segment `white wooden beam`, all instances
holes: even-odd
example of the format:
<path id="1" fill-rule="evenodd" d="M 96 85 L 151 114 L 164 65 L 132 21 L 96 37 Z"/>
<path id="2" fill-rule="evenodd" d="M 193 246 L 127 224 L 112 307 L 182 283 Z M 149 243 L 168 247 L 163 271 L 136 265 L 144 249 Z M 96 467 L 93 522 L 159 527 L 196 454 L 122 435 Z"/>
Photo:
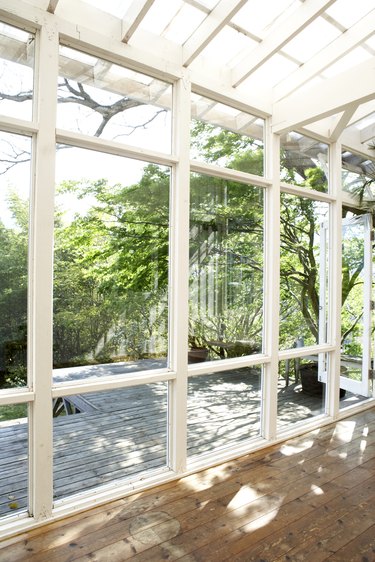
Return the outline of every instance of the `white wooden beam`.
<path id="1" fill-rule="evenodd" d="M 371 140 L 375 137 L 375 118 L 374 120 L 374 124 L 372 124 L 363 129 L 360 133 L 360 139 L 361 143 L 365 143 Z"/>
<path id="2" fill-rule="evenodd" d="M 277 102 L 273 106 L 273 132 L 280 133 L 312 122 L 348 109 L 354 102 L 363 103 L 375 98 L 375 56 L 351 69 L 336 76 L 313 86 L 309 89 L 292 95 Z"/>
<path id="3" fill-rule="evenodd" d="M 269 30 L 268 34 L 265 38 L 256 48 L 252 49 L 246 57 L 233 69 L 232 76 L 232 85 L 236 87 L 270 58 L 292 39 L 331 5 L 336 0 L 307 0 L 289 17 Z"/>
<path id="4" fill-rule="evenodd" d="M 53 14 L 54 14 L 57 6 L 59 2 L 59 0 L 49 0 L 49 5 L 48 3 L 47 11 Z"/>
<path id="5" fill-rule="evenodd" d="M 274 87 L 274 100 L 278 101 L 291 93 L 334 63 L 367 39 L 374 33 L 375 8 L 363 18 L 323 49 L 317 54 Z"/>
<path id="6" fill-rule="evenodd" d="M 336 142 L 342 134 L 348 123 L 354 114 L 358 106 L 358 103 L 354 103 L 346 109 L 341 116 L 330 134 L 330 139 L 332 142 Z"/>
<path id="7" fill-rule="evenodd" d="M 207 45 L 232 18 L 243 6 L 247 0 L 221 0 L 196 30 L 184 44 L 183 47 L 183 65 L 188 66 L 199 54 Z"/>
<path id="8" fill-rule="evenodd" d="M 122 42 L 127 43 L 134 33 L 142 21 L 153 4 L 155 0 L 133 0 L 133 1 L 125 15 L 122 22 Z"/>

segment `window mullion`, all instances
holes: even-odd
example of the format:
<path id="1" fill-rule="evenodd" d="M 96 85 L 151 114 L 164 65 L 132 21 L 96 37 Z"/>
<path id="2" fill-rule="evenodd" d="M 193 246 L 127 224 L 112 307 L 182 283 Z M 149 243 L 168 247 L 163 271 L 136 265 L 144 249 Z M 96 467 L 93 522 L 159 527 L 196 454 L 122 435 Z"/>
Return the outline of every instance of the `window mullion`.
<path id="1" fill-rule="evenodd" d="M 29 318 L 31 383 L 36 396 L 31 409 L 30 438 L 31 453 L 30 458 L 30 512 L 37 521 L 50 517 L 52 511 L 53 491 L 53 436 L 51 387 L 52 383 L 52 303 L 53 257 L 54 194 L 55 172 L 55 135 L 58 64 L 58 34 L 55 25 L 46 24 L 40 29 L 36 70 L 35 91 L 35 109 L 39 130 L 34 139 L 33 163 L 34 167 L 33 180 L 33 194 L 31 208 L 30 289 L 30 311 Z"/>

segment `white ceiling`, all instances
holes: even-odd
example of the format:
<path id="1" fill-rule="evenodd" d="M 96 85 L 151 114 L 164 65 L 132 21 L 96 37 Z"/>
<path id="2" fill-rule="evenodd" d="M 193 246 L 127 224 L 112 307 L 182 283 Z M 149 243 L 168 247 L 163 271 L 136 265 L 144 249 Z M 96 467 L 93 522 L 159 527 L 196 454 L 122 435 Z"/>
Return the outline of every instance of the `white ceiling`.
<path id="1" fill-rule="evenodd" d="M 342 142 L 365 152 L 375 134 L 375 0 L 104 0 L 19 0 L 18 4 L 31 5 L 42 11 L 48 11 L 60 19 L 69 21 L 78 27 L 94 30 L 106 37 L 122 41 L 129 51 L 129 59 L 134 53 L 159 59 L 172 68 L 185 67 L 199 90 L 218 91 L 247 103 L 259 116 L 272 115 L 273 130 L 280 133 L 293 129 L 315 134 L 329 140 L 335 140 L 341 135 Z M 9 6 L 11 0 L 0 0 L 0 10 L 3 3 Z"/>

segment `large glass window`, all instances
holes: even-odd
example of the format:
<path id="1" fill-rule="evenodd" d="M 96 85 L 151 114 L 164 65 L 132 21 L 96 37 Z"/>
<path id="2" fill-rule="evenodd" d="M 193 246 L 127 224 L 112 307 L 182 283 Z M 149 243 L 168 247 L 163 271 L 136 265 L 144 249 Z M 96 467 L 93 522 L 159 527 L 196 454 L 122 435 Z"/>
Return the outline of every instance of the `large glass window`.
<path id="1" fill-rule="evenodd" d="M 60 46 L 59 69 L 57 126 L 72 131 L 109 139 L 140 147 L 166 152 L 171 151 L 171 121 L 172 85 L 68 47 Z"/>
<path id="2" fill-rule="evenodd" d="M 54 381 L 61 382 L 166 367 L 168 344 L 169 195 L 170 169 L 166 167 L 142 163 L 120 157 L 64 146 L 58 150 L 57 176 L 64 181 L 58 182 L 56 196 L 54 267 Z"/>
<path id="3" fill-rule="evenodd" d="M 69 396 L 54 400 L 54 496 L 55 500 L 124 478 L 139 477 L 148 470 L 165 467 L 167 463 L 167 383 L 156 383 L 101 392 Z"/>
<path id="4" fill-rule="evenodd" d="M 1 84 L 0 89 L 0 113 L 9 116 L 30 120 L 32 116 L 33 82 L 34 51 L 35 39 L 34 35 L 9 25 L 0 22 L 0 80 Z"/>
<path id="5" fill-rule="evenodd" d="M 0 517 L 11 515 L 22 511 L 26 511 L 28 503 L 28 435 L 27 404 L 9 404 L 0 406 Z"/>
<path id="6" fill-rule="evenodd" d="M 29 214 L 31 139 L 18 135 L 0 132 L 0 261 L 0 388 L 18 387 L 26 385 L 27 379 L 27 313 Z"/>
<path id="7" fill-rule="evenodd" d="M 328 161 L 329 148 L 327 144 L 293 131 L 281 136 L 280 140 L 281 146 L 281 177 L 282 181 L 293 184 L 297 186 L 324 192 L 328 191 Z"/>
<path id="8" fill-rule="evenodd" d="M 190 362 L 211 359 L 221 359 L 254 354 L 262 352 L 263 306 L 263 190 L 258 187 L 196 174 L 192 174 L 191 180 L 190 245 L 190 275 L 189 358 Z"/>
<path id="9" fill-rule="evenodd" d="M 282 193 L 281 197 L 280 236 L 280 347 L 284 349 L 322 343 L 326 343 L 327 305 L 328 275 L 328 224 L 329 204 L 297 196 Z"/>
<path id="10" fill-rule="evenodd" d="M 261 367 L 246 367 L 245 368 L 233 369 L 220 373 L 190 377 L 188 385 L 188 456 L 193 457 L 201 454 L 213 452 L 219 448 L 223 448 L 260 435 L 261 423 Z"/>
<path id="11" fill-rule="evenodd" d="M 254 116 L 196 94 L 192 94 L 191 154 L 192 158 L 253 174 L 263 175 L 264 171 L 264 120 Z"/>

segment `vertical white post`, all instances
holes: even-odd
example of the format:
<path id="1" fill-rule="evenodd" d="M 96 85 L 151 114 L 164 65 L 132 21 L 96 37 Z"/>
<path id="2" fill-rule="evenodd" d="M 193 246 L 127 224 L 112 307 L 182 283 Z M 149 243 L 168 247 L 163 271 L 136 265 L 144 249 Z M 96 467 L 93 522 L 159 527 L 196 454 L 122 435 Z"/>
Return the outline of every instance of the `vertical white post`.
<path id="1" fill-rule="evenodd" d="M 30 512 L 36 520 L 46 519 L 51 515 L 53 498 L 52 453 L 53 448 L 52 435 L 52 400 L 51 395 L 52 373 L 52 303 L 53 261 L 54 190 L 55 174 L 55 136 L 58 64 L 58 34 L 55 26 L 44 23 L 39 33 L 36 66 L 35 95 L 35 111 L 40 130 L 34 140 L 34 152 L 33 157 L 34 169 L 31 223 L 30 266 L 30 311 L 29 330 L 30 368 L 32 376 L 32 385 L 35 391 L 35 401 L 31 409 L 30 438 L 31 447 L 30 468 L 30 487 L 31 495 Z"/>
<path id="2" fill-rule="evenodd" d="M 265 206 L 265 247 L 264 318 L 265 326 L 263 336 L 265 353 L 271 357 L 271 361 L 264 367 L 262 397 L 262 418 L 263 436 L 267 439 L 272 441 L 276 438 L 277 426 L 277 403 L 278 369 L 279 327 L 279 302 L 280 280 L 280 137 L 271 133 L 269 123 L 267 123 L 266 144 L 266 176 L 272 178 L 272 187 L 266 189 Z"/>
<path id="3" fill-rule="evenodd" d="M 329 277 L 329 297 L 328 338 L 328 342 L 334 344 L 335 350 L 330 355 L 327 387 L 328 395 L 326 399 L 326 409 L 328 414 L 334 418 L 338 416 L 339 405 L 340 369 L 341 347 L 341 318 L 342 296 L 342 193 L 341 166 L 341 144 L 337 142 L 331 145 L 330 150 L 330 192 L 335 196 L 336 200 L 331 205 L 330 213 L 329 256 L 329 270 L 331 273 Z"/>
<path id="4" fill-rule="evenodd" d="M 178 473 L 183 472 L 186 467 L 187 421 L 187 375 L 189 295 L 189 200 L 190 178 L 190 101 L 191 88 L 187 73 L 174 85 L 173 120 L 173 143 L 174 151 L 178 158 L 178 162 L 174 168 L 172 179 L 171 224 L 171 292 L 170 305 L 171 309 L 170 322 L 170 365 L 177 373 L 177 379 L 170 384 L 169 417 L 169 459 L 170 467 Z"/>

